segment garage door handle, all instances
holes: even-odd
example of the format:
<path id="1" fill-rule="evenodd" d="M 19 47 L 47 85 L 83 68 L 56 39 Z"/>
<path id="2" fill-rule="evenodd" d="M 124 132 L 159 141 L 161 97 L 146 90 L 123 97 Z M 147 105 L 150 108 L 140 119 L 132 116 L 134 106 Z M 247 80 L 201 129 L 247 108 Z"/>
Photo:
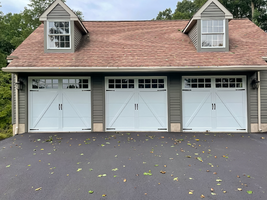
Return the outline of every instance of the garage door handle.
<path id="1" fill-rule="evenodd" d="M 138 103 L 137 105 L 137 111 L 138 109 Z"/>
<path id="2" fill-rule="evenodd" d="M 60 103 L 59 105 L 59 111 L 60 109 Z"/>
<path id="3" fill-rule="evenodd" d="M 214 110 L 216 110 L 216 104 L 214 104 Z"/>
<path id="4" fill-rule="evenodd" d="M 212 102 L 212 111 L 214 108 L 213 106 L 214 106 Z"/>
<path id="5" fill-rule="evenodd" d="M 62 103 L 61 105 L 61 111 L 62 109 Z"/>

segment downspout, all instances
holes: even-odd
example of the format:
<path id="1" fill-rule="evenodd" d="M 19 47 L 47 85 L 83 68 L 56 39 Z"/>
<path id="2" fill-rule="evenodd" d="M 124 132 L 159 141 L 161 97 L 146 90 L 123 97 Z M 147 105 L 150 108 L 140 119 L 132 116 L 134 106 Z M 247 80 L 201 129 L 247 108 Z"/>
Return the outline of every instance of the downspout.
<path id="1" fill-rule="evenodd" d="M 19 134 L 19 101 L 18 92 L 19 88 L 17 86 L 18 80 L 18 76 L 19 75 L 15 74 L 15 88 L 16 104 L 16 114 L 15 112 L 16 118 L 16 122 L 15 135 Z"/>
<path id="2" fill-rule="evenodd" d="M 258 84 L 259 82 L 258 89 L 258 131 L 261 132 L 262 132 L 261 125 L 261 88 L 260 84 L 261 86 L 260 81 L 260 71 L 258 71 Z"/>

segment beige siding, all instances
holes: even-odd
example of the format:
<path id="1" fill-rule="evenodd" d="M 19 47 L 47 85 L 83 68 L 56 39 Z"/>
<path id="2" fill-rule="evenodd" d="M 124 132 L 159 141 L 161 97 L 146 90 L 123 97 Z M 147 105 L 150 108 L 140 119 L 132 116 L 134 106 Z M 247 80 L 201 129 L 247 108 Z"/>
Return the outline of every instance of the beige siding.
<path id="1" fill-rule="evenodd" d="M 189 33 L 190 34 L 188 34 L 191 40 L 196 48 L 197 50 L 198 46 L 198 36 L 197 32 L 198 34 L 197 28 L 197 24 L 194 25 L 194 26 Z"/>

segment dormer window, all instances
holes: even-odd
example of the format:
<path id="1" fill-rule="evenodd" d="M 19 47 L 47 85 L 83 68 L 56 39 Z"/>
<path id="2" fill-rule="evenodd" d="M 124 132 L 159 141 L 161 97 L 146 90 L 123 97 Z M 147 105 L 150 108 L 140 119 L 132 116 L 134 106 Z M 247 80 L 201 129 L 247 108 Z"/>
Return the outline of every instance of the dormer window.
<path id="1" fill-rule="evenodd" d="M 201 40 L 202 48 L 225 48 L 225 20 L 201 20 Z"/>
<path id="2" fill-rule="evenodd" d="M 69 49 L 71 48 L 70 43 L 70 22 L 68 21 L 50 21 L 46 24 L 48 24 L 48 34 L 47 45 L 49 49 Z"/>

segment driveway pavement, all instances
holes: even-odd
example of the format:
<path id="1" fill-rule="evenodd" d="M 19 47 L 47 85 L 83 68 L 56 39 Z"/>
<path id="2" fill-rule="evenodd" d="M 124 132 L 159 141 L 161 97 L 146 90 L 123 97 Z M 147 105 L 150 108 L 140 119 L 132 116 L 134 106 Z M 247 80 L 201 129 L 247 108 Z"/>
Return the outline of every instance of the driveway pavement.
<path id="1" fill-rule="evenodd" d="M 267 134 L 209 134 L 173 133 L 62 133 L 60 134 L 24 134 L 0 141 L 0 200 L 82 200 L 86 199 L 99 200 L 187 200 L 201 199 L 228 200 L 250 200 L 267 199 Z M 93 191 L 92 195 L 88 191 Z"/>

